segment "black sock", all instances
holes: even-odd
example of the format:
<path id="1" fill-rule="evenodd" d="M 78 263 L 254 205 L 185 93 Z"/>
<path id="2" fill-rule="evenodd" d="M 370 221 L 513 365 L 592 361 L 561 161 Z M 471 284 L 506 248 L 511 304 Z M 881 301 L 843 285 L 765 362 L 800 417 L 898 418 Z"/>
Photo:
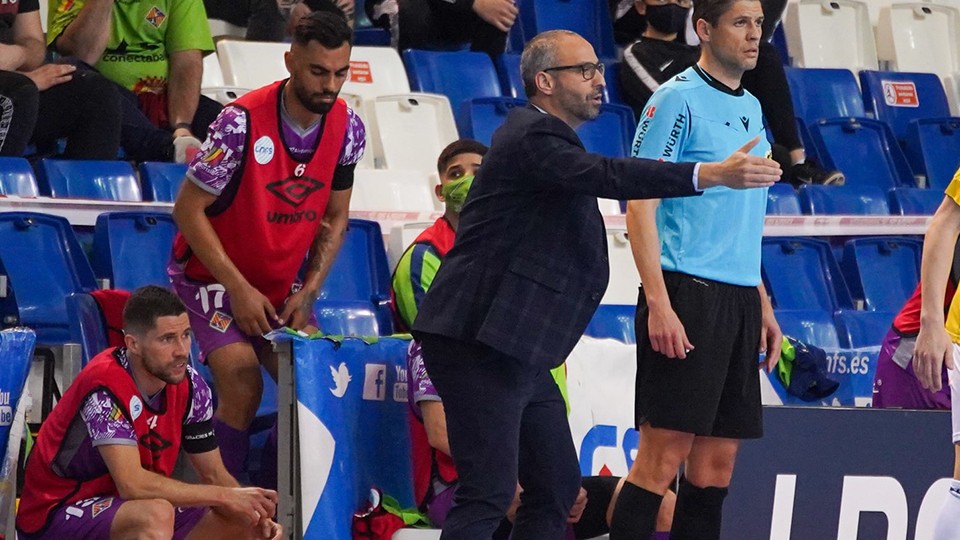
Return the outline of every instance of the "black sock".
<path id="1" fill-rule="evenodd" d="M 610 540 L 648 540 L 654 532 L 657 517 L 663 496 L 653 493 L 626 480 L 622 487 L 615 505 L 610 527 Z"/>
<path id="2" fill-rule="evenodd" d="M 727 488 L 712 487 L 700 488 L 688 482 L 685 477 L 681 479 L 678 491 L 673 523 L 670 536 L 670 540 L 718 540 L 720 536 L 723 501 L 728 492 Z"/>

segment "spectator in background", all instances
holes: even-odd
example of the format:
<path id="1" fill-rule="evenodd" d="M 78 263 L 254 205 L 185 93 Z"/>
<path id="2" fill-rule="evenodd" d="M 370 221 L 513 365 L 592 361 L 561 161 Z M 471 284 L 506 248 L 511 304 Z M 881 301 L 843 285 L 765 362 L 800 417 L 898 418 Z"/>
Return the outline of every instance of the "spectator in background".
<path id="1" fill-rule="evenodd" d="M 481 143 L 466 138 L 450 143 L 437 158 L 440 183 L 436 188 L 436 195 L 446 206 L 445 214 L 421 234 L 402 255 L 392 280 L 393 305 L 399 328 L 406 330 L 413 326 L 419 304 L 429 288 L 446 254 L 452 246 L 462 206 L 474 178 L 488 149 Z M 409 416 L 413 448 L 415 497 L 419 508 L 426 512 L 434 526 L 442 526 L 452 505 L 457 485 L 457 473 L 451 457 L 446 434 L 446 422 L 442 403 L 426 371 L 418 343 L 412 342 L 407 355 Z M 620 479 L 613 477 L 585 477 L 580 497 L 571 514 L 569 535 L 578 538 L 591 538 L 607 533 L 612 501 Z M 672 520 L 673 499 L 666 498 L 658 521 L 658 531 L 668 531 Z M 508 515 L 494 538 L 507 538 L 520 498 L 518 490 Z M 565 396 L 565 366 L 551 370 Z"/>
<path id="2" fill-rule="evenodd" d="M 48 46 L 59 54 L 73 56 L 90 65 L 121 87 L 124 109 L 121 142 L 129 158 L 136 160 L 173 160 L 186 163 L 190 151 L 200 147 L 199 140 L 222 108 L 219 103 L 200 94 L 203 56 L 214 50 L 206 15 L 201 0 L 134 0 L 118 2 L 111 0 L 61 0 L 50 3 Z"/>
<path id="3" fill-rule="evenodd" d="M 918 284 L 914 293 L 907 301 L 892 323 L 890 331 L 884 337 L 878 357 L 873 390 L 873 408 L 933 409 L 951 409 L 951 393 L 946 366 L 941 369 L 941 388 L 935 392 L 922 387 L 912 362 L 921 324 L 921 309 L 923 302 L 921 291 L 922 284 Z M 953 261 L 945 290 L 944 311 L 948 310 L 954 297 L 960 277 L 960 243 L 954 247 Z"/>
<path id="4" fill-rule="evenodd" d="M 516 21 L 519 12 L 514 0 L 368 0 L 366 6 L 368 16 L 373 23 L 391 31 L 393 41 L 401 51 L 408 48 L 434 50 L 458 50 L 468 43 L 471 51 L 484 52 L 494 57 L 505 50 L 507 34 Z"/>
<path id="5" fill-rule="evenodd" d="M 117 157 L 120 135 L 119 95 L 111 83 L 97 73 L 81 71 L 69 63 L 44 64 L 45 50 L 39 12 L 39 0 L 21 0 L 13 2 L 0 2 L 0 156 L 21 156 L 30 142 L 42 146 L 53 146 L 57 138 L 66 138 L 67 144 L 63 157 L 71 159 L 113 159 Z"/>
<path id="6" fill-rule="evenodd" d="M 353 26 L 355 9 L 354 0 L 203 0 L 208 18 L 221 20 L 246 29 L 245 39 L 252 41 L 280 42 L 289 40 L 297 20 L 301 17 L 314 11 L 329 11 L 341 14 L 346 18 L 349 25 Z"/>
<path id="7" fill-rule="evenodd" d="M 196 158 L 191 163 L 172 212 L 179 229 L 168 270 L 175 292 L 186 302 L 203 360 L 210 366 L 219 400 L 214 424 L 227 469 L 236 476 L 243 474 L 249 448 L 249 430 L 262 396 L 261 363 L 275 379 L 277 359 L 261 335 L 283 325 L 313 334 L 318 328 L 312 309 L 321 286 L 341 246 L 346 229 L 355 168 L 365 149 L 364 123 L 338 95 L 348 73 L 352 32 L 341 16 L 319 11 L 299 20 L 291 47 L 284 59 L 291 78 L 249 92 L 221 112 Z M 265 457 L 263 486 L 275 485 L 276 460 Z M 308 262 L 302 283 L 297 278 L 306 257 Z"/>
<path id="8" fill-rule="evenodd" d="M 191 329 L 184 304 L 166 288 L 149 285 L 134 292 L 123 310 L 124 347 L 112 347 L 95 356 L 82 370 L 44 422 L 26 465 L 24 486 L 16 522 L 18 537 L 25 540 L 160 538 L 191 539 L 232 538 L 241 539 L 281 539 L 283 531 L 272 519 L 278 502 L 277 492 L 255 488 L 242 488 L 223 466 L 211 424 L 212 398 L 209 387 L 189 364 Z M 189 484 L 171 478 L 182 450 L 203 483 Z"/>
<path id="9" fill-rule="evenodd" d="M 639 118 L 651 94 L 661 85 L 695 63 L 699 55 L 699 43 L 695 33 L 689 32 L 689 13 L 696 0 L 635 0 L 632 6 L 621 19 L 627 19 L 630 14 L 645 17 L 646 27 L 624 51 L 623 67 L 620 71 L 622 93 L 625 100 Z M 784 179 L 796 186 L 807 184 L 842 185 L 845 179 L 841 172 L 824 170 L 807 157 L 797 129 L 790 89 L 776 48 L 769 42 L 787 3 L 782 0 L 764 0 L 762 4 L 765 16 L 757 66 L 742 76 L 743 86 L 759 100 L 775 142 L 774 156 L 781 164 L 785 172 Z"/>

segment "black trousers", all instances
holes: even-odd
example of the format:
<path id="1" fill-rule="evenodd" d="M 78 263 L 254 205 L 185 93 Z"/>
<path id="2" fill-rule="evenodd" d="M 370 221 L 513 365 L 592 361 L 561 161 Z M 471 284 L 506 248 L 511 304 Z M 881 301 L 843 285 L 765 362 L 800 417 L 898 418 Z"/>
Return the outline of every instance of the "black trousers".
<path id="1" fill-rule="evenodd" d="M 403 50 L 408 48 L 434 50 L 443 50 L 456 49 L 465 42 L 469 42 L 471 51 L 484 52 L 492 56 L 503 53 L 505 49 L 507 34 L 484 21 L 471 10 L 465 11 L 443 1 L 419 0 L 399 0 L 399 49 Z M 514 24 L 520 24 L 518 19 Z"/>
<path id="2" fill-rule="evenodd" d="M 512 536 L 516 540 L 553 540 L 563 538 L 567 517 L 581 485 L 578 460 L 572 440 L 563 399 L 548 369 L 528 365 L 483 345 L 466 343 L 441 336 L 420 334 L 425 365 L 445 408 L 449 445 L 460 478 L 454 504 L 444 525 L 441 540 L 488 540 L 502 520 L 514 496 L 518 480 L 524 489 Z"/>
<path id="3" fill-rule="evenodd" d="M 120 120 L 119 95 L 113 84 L 97 73 L 78 69 L 71 80 L 40 92 L 29 78 L 19 73 L 6 71 L 0 72 L 0 156 L 22 156 L 28 143 L 33 142 L 39 147 L 55 146 L 58 139 L 65 138 L 67 142 L 63 157 L 70 159 L 91 159 L 104 160 L 117 158 L 120 136 Z"/>

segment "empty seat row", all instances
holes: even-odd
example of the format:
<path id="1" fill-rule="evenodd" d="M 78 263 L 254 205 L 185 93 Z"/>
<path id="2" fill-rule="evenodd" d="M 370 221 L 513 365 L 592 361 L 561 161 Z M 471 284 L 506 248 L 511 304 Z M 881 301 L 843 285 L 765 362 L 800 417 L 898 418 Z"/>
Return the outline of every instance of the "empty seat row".
<path id="1" fill-rule="evenodd" d="M 771 187 L 768 191 L 767 215 L 776 215 L 932 215 L 945 197 L 940 190 L 902 187 L 893 188 L 886 192 L 874 186 L 836 186 L 806 185 L 795 191 L 790 184 L 780 183 Z"/>
<path id="2" fill-rule="evenodd" d="M 145 162 L 135 171 L 130 163 L 122 161 L 84 161 L 45 159 L 38 162 L 35 172 L 27 160 L 22 158 L 0 157 L 0 195 L 27 197 L 47 196 L 59 198 L 76 198 L 133 202 L 146 201 L 173 202 L 186 173 L 186 166 L 181 164 Z"/>

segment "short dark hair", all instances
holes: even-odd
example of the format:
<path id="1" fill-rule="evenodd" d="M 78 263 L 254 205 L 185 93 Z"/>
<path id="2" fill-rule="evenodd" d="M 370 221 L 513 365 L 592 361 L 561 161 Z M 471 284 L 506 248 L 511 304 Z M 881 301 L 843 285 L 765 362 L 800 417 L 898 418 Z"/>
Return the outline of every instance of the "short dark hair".
<path id="1" fill-rule="evenodd" d="M 695 0 L 693 9 L 692 20 L 695 28 L 698 19 L 705 19 L 710 25 L 715 27 L 718 23 L 721 16 L 729 10 L 733 4 L 740 0 Z"/>
<path id="2" fill-rule="evenodd" d="M 325 11 L 315 11 L 300 18 L 295 27 L 293 37 L 293 43 L 306 46 L 311 41 L 316 41 L 328 49 L 335 49 L 340 47 L 345 43 L 352 46 L 352 31 L 343 15 Z"/>
<path id="3" fill-rule="evenodd" d="M 154 285 L 148 285 L 135 290 L 125 304 L 122 316 L 123 320 L 124 332 L 130 334 L 143 334 L 154 328 L 157 318 L 167 316 L 178 316 L 186 312 L 186 308 L 181 300 L 173 293 L 167 289 Z"/>
<path id="4" fill-rule="evenodd" d="M 487 153 L 488 147 L 482 143 L 472 139 L 460 139 L 449 144 L 441 153 L 438 159 L 437 164 L 438 173 L 442 176 L 450 161 L 455 157 L 461 154 L 468 153 L 474 153 L 483 156 Z"/>

